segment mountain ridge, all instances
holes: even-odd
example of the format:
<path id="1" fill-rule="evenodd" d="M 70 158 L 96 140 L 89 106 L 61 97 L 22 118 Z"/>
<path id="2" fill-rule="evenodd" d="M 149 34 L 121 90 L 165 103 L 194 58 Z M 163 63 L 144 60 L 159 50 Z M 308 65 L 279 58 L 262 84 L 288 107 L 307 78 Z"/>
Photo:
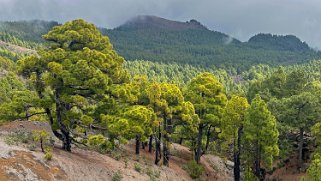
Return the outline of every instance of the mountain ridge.
<path id="1" fill-rule="evenodd" d="M 203 30 L 207 30 L 209 29 L 195 19 L 188 20 L 190 21 L 183 22 L 171 20 L 155 16 L 149 15 L 140 15 L 130 19 L 123 24 L 115 28 L 116 29 L 129 28 L 160 28 L 174 30 L 198 29 Z"/>
<path id="2" fill-rule="evenodd" d="M 134 60 L 139 59 L 167 63 L 189 64 L 202 67 L 210 67 L 214 66 L 220 68 L 233 67 L 239 70 L 243 70 L 253 65 L 262 63 L 272 65 L 279 65 L 297 63 L 302 63 L 312 59 L 321 58 L 321 53 L 312 49 L 305 43 L 295 36 L 291 35 L 275 35 L 259 33 L 250 38 L 249 41 L 243 42 L 224 33 L 209 29 L 197 21 L 189 21 L 185 22 L 173 21 L 153 16 L 144 16 L 132 19 L 121 25 L 113 29 L 102 29 L 102 33 L 108 36 L 118 52 L 128 60 Z M 192 28 L 188 22 L 192 22 L 204 28 Z M 186 28 L 177 28 L 179 27 L 188 27 Z"/>
<path id="3" fill-rule="evenodd" d="M 224 33 L 208 29 L 207 27 L 196 20 L 191 20 L 184 22 L 170 20 L 154 16 L 145 15 L 132 18 L 123 24 L 113 29 L 99 28 L 103 34 L 108 36 L 116 51 L 127 60 L 148 60 L 156 62 L 169 63 L 188 64 L 200 67 L 209 67 L 226 68 L 231 67 L 239 72 L 248 69 L 251 65 L 261 64 L 276 65 L 274 66 L 298 63 L 303 63 L 309 60 L 321 58 L 321 52 L 315 51 L 297 37 L 292 35 L 276 35 L 259 33 L 250 38 L 249 41 L 243 42 Z M 0 23 L 0 40 L 5 41 L 6 33 L 13 37 L 14 41 L 9 43 L 15 44 L 15 39 L 22 40 L 21 42 L 28 42 L 28 48 L 36 48 L 38 44 L 46 43 L 40 36 L 46 33 L 54 26 L 60 24 L 54 21 L 24 21 Z"/>

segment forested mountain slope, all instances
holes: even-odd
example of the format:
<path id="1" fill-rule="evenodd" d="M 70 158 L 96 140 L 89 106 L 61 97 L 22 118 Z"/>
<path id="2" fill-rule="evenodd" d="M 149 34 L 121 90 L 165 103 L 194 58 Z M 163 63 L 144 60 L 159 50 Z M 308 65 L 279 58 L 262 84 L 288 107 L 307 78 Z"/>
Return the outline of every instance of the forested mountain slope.
<path id="1" fill-rule="evenodd" d="M 300 63 L 316 58 L 321 57 L 320 53 L 313 50 L 305 43 L 293 35 L 281 36 L 266 34 L 259 34 L 253 37 L 247 42 L 242 42 L 223 33 L 210 30 L 195 20 L 184 22 L 172 21 L 152 16 L 139 16 L 112 30 L 102 29 L 103 34 L 108 35 L 117 51 L 128 60 L 140 59 L 168 63 L 189 64 L 204 67 L 209 67 L 213 66 L 221 68 L 234 67 L 240 71 L 246 69 L 254 64 L 263 63 L 273 65 Z"/>
<path id="2" fill-rule="evenodd" d="M 321 53 L 312 49 L 298 38 L 292 35 L 280 36 L 282 35 L 260 34 L 251 37 L 248 42 L 242 42 L 226 34 L 216 31 L 210 30 L 199 22 L 195 20 L 184 22 L 173 21 L 153 16 L 139 16 L 131 19 L 119 27 L 112 29 L 100 28 L 101 32 L 109 37 L 116 51 L 127 60 L 145 60 L 166 63 L 188 64 L 205 68 L 211 67 L 222 68 L 234 68 L 239 73 L 253 65 L 261 63 L 271 65 L 284 65 L 296 63 L 302 63 L 308 60 L 321 58 Z M 32 21 L 0 22 L 0 40 L 28 48 L 35 48 L 44 42 L 40 37 L 46 33 L 54 26 L 59 24 L 53 21 L 49 22 L 45 21 L 36 20 Z"/>
<path id="3" fill-rule="evenodd" d="M 36 47 L 38 43 L 44 43 L 44 41 L 41 36 L 47 33 L 49 30 L 58 25 L 58 23 L 54 21 L 53 21 L 31 20 L 33 21 L 12 21 L 0 22 L 0 40 L 17 45 L 32 48 Z"/>
<path id="4" fill-rule="evenodd" d="M 116 165 L 121 163 L 116 170 L 104 165 L 104 169 L 94 167 L 90 168 L 109 174 L 103 178 L 114 178 L 127 180 L 136 174 L 135 180 L 158 178 L 162 180 L 164 173 L 167 179 L 176 180 L 180 178 L 197 178 L 201 180 L 220 180 L 215 173 L 223 171 L 217 167 L 221 164 L 212 162 L 213 155 L 220 156 L 219 160 L 228 160 L 223 165 L 233 169 L 234 180 L 265 180 L 286 180 L 290 174 L 292 180 L 297 180 L 306 173 L 306 178 L 311 181 L 321 177 L 320 169 L 321 151 L 321 114 L 321 61 L 317 60 L 304 63 L 276 67 L 277 63 L 270 61 L 265 64 L 250 61 L 242 67 L 235 61 L 230 68 L 218 68 L 211 64 L 205 68 L 201 58 L 198 63 L 174 62 L 166 63 L 143 60 L 127 61 L 113 49 L 113 45 L 108 37 L 102 35 L 100 29 L 79 18 L 56 27 L 43 36 L 43 40 L 37 40 L 38 33 L 34 31 L 33 38 L 25 41 L 23 34 L 19 37 L 14 35 L 14 29 L 7 28 L 5 44 L 17 46 L 40 45 L 42 49 L 37 49 L 35 54 L 13 58 L 5 53 L 15 53 L 5 46 L 4 56 L 0 55 L 0 121 L 0 146 L 18 154 L 1 159 L 0 162 L 12 163 L 23 158 L 31 158 L 16 167 L 11 165 L 0 167 L 0 180 L 6 179 L 7 174 L 18 177 L 26 175 L 24 171 L 33 162 L 39 161 L 39 169 L 52 168 L 58 171 L 64 170 L 69 178 L 78 170 L 82 173 L 88 168 L 86 163 L 91 163 L 100 160 L 99 164 Z M 241 53 L 248 53 L 242 47 L 252 51 L 261 50 L 269 57 L 271 52 L 290 52 L 295 55 L 304 55 L 314 51 L 294 36 L 274 36 L 266 34 L 259 34 L 246 43 L 233 39 L 227 43 L 220 39 L 228 36 L 218 32 L 213 32 L 212 40 L 188 37 L 191 43 L 185 42 L 185 46 L 179 43 L 186 40 L 182 35 L 180 41 L 173 41 L 172 45 L 183 48 L 188 46 L 193 43 L 197 46 L 205 42 L 209 44 L 215 42 L 218 47 L 228 47 L 223 51 L 238 47 Z M 195 20 L 186 23 L 174 22 L 151 16 L 148 21 L 137 19 L 142 23 L 137 25 L 131 21 L 123 28 L 128 29 L 149 29 L 153 33 L 165 27 L 166 31 L 179 32 L 210 31 Z M 27 132 L 21 132 L 23 127 L 44 125 L 42 122 L 48 122 L 40 130 L 31 129 Z M 25 148 L 31 149 L 22 153 L 9 145 L 27 144 Z M 92 154 L 96 155 L 85 162 L 77 163 L 78 155 L 86 157 Z M 47 164 L 42 164 L 43 159 L 32 159 L 41 151 Z M 10 129 L 7 133 L 6 127 L 12 128 L 12 124 L 16 125 L 17 130 Z M 64 163 L 52 165 L 56 160 Z M 138 47 L 137 53 L 145 52 Z M 233 176 L 229 169 L 227 177 Z M 173 173 L 172 177 L 167 177 L 169 173 Z M 43 23 L 43 30 L 48 25 Z M 74 165 L 75 170 L 67 165 Z M 247 70 L 241 69 L 251 65 Z M 175 40 L 176 34 L 170 40 Z M 21 123 L 16 120 L 26 120 Z M 5 142 L 1 142 L 2 135 Z M 101 175 L 96 172 L 92 175 Z"/>

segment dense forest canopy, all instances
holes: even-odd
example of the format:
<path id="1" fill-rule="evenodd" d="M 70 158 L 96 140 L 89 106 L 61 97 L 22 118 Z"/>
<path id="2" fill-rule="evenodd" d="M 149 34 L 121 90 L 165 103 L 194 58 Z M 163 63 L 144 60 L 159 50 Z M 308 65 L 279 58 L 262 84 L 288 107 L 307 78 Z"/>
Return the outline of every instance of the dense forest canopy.
<path id="1" fill-rule="evenodd" d="M 185 22 L 180 22 L 168 20 L 153 16 L 139 16 L 128 21 L 124 24 L 116 28 L 112 29 L 100 28 L 102 34 L 108 36 L 116 51 L 127 60 L 147 60 L 159 63 L 176 63 L 182 65 L 186 64 L 204 68 L 210 67 L 215 68 L 235 68 L 238 74 L 254 65 L 259 64 L 267 64 L 272 66 L 279 65 L 286 65 L 296 63 L 302 63 L 321 57 L 321 53 L 312 49 L 298 38 L 292 35 L 282 35 L 260 34 L 254 36 L 247 42 L 242 42 L 226 34 L 216 31 L 210 30 L 196 20 L 192 20 Z M 33 21 L 5 22 L 0 23 L 0 40 L 12 43 L 16 45 L 22 46 L 30 48 L 35 48 L 46 41 L 41 40 L 42 35 L 46 33 L 54 26 L 59 24 L 56 22 L 50 22 L 35 20 Z"/>
<path id="2" fill-rule="evenodd" d="M 321 178 L 320 172 L 321 82 L 321 60 L 312 60 L 320 57 L 320 53 L 313 50 L 294 36 L 278 36 L 267 34 L 259 34 L 244 43 L 219 32 L 211 31 L 195 20 L 184 23 L 171 21 L 151 16 L 142 22 L 141 17 L 113 30 L 101 29 L 81 19 L 71 21 L 61 25 L 55 22 L 36 21 L 24 22 L 3 22 L 0 26 L 0 41 L 25 48 L 35 49 L 37 53 L 25 54 L 14 52 L 4 46 L 0 50 L 0 118 L 2 123 L 14 120 L 39 120 L 48 122 L 53 133 L 62 142 L 64 151 L 72 151 L 73 145 L 90 147 L 104 154 L 113 152 L 131 140 L 135 140 L 135 154 L 140 155 L 140 145 L 148 145 L 150 153 L 154 150 L 155 164 L 169 166 L 171 162 L 171 143 L 179 143 L 191 148 L 193 160 L 190 165 L 197 167 L 204 154 L 215 154 L 234 161 L 234 180 L 261 180 L 286 163 L 291 155 L 298 154 L 298 171 L 307 171 L 306 180 L 315 180 Z M 308 169 L 304 163 L 311 163 Z"/>

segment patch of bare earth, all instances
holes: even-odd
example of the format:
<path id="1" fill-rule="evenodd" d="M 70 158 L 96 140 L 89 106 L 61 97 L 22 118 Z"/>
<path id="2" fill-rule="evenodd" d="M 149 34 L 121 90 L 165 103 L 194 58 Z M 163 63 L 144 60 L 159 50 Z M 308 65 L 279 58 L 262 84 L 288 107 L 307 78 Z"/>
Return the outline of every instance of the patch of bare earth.
<path id="1" fill-rule="evenodd" d="M 118 151 L 114 151 L 112 155 L 101 154 L 94 151 L 73 147 L 71 152 L 62 151 L 57 145 L 53 150 L 53 160 L 49 161 L 44 161 L 43 154 L 38 147 L 36 151 L 30 151 L 26 149 L 26 145 L 15 146 L 6 144 L 4 140 L 4 136 L 9 133 L 22 130 L 31 132 L 33 130 L 45 130 L 50 131 L 48 124 L 43 122 L 17 121 L 0 126 L 0 180 L 47 180 L 86 181 L 105 181 L 112 180 L 113 175 L 117 172 L 120 172 L 124 181 L 131 180 L 147 181 L 151 180 L 150 173 L 152 172 L 157 173 L 156 180 L 188 181 L 192 180 L 187 172 L 183 169 L 183 165 L 192 159 L 192 152 L 187 148 L 178 144 L 173 144 L 171 150 L 172 155 L 170 159 L 169 167 L 163 166 L 156 166 L 154 163 L 154 152 L 149 153 L 147 149 L 141 149 L 140 156 L 136 156 L 134 152 L 135 148 L 134 144 L 130 143 L 122 146 Z M 225 174 L 229 172 L 224 161 L 218 157 L 211 155 L 203 155 L 201 162 L 205 169 L 204 178 L 209 181 L 220 181 L 231 180 L 231 175 Z M 137 172 L 137 164 L 141 169 Z"/>
<path id="2" fill-rule="evenodd" d="M 10 158 L 0 158 L 0 180 L 31 180 L 29 181 L 36 180 L 66 180 L 67 177 L 64 171 L 58 166 L 54 166 L 47 164 L 45 164 L 35 158 L 35 157 L 32 153 L 23 151 L 13 151 L 9 153 L 12 155 Z"/>
<path id="3" fill-rule="evenodd" d="M 2 41 L 0 41 L 0 47 L 1 47 L 16 53 L 19 54 L 25 54 L 27 55 L 34 54 L 37 52 L 34 50 L 23 47 L 15 45 Z"/>
<path id="4" fill-rule="evenodd" d="M 298 169 L 298 156 L 296 153 L 290 157 L 288 162 L 282 167 L 275 170 L 271 175 L 267 175 L 267 179 L 272 180 L 292 181 L 300 181 L 303 176 L 305 176 L 305 173 L 300 172 Z"/>

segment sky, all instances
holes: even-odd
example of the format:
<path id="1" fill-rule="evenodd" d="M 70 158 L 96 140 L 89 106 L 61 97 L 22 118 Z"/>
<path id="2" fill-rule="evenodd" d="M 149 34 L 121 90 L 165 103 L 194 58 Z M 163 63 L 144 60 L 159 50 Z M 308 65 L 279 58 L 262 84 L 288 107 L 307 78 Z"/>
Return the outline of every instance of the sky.
<path id="1" fill-rule="evenodd" d="M 191 19 L 196 19 L 211 30 L 219 31 L 225 33 L 242 41 L 246 41 L 252 36 L 259 33 L 268 33 L 284 35 L 289 34 L 298 36 L 301 40 L 306 42 L 313 48 L 321 49 L 321 0 L 0 0 L 0 20 L 28 20 L 32 19 L 53 20 L 63 23 L 63 22 L 78 18 L 82 18 L 101 27 L 110 28 L 114 28 L 122 24 L 133 17 L 140 15 L 154 15 L 173 20 L 182 21 L 187 21 Z"/>

